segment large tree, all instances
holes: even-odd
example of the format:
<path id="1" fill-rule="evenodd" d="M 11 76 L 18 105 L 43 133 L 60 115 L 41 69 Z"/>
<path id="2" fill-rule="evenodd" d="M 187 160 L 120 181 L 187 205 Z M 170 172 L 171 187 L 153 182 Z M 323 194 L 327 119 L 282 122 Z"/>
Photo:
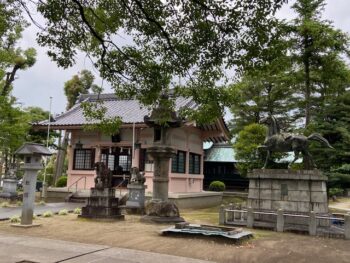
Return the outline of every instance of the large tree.
<path id="1" fill-rule="evenodd" d="M 86 70 L 82 70 L 82 71 L 75 75 L 69 80 L 64 83 L 64 92 L 67 99 L 67 104 L 66 109 L 68 110 L 72 108 L 76 103 L 80 95 L 84 94 L 88 94 L 92 92 L 100 92 L 101 88 L 97 85 L 94 82 L 95 77 L 90 71 Z M 64 171 L 64 165 L 66 156 L 69 137 L 69 133 L 66 131 L 63 136 L 60 132 L 60 136 L 58 144 L 58 149 L 54 172 L 53 181 L 55 185 L 57 181 Z"/>
<path id="2" fill-rule="evenodd" d="M 325 105 L 316 115 L 314 119 L 310 124 L 308 128 L 308 132 L 311 133 L 316 131 L 322 134 L 336 150 L 325 148 L 318 144 L 311 144 L 311 152 L 316 162 L 321 169 L 330 171 L 330 169 L 339 167 L 343 164 L 350 164 L 350 151 L 349 153 L 350 145 L 350 90 L 340 96 L 336 96 Z"/>
<path id="3" fill-rule="evenodd" d="M 87 70 L 83 70 L 76 75 L 75 75 L 69 80 L 64 84 L 64 92 L 67 99 L 67 110 L 68 110 L 75 105 L 80 95 L 84 94 L 88 94 L 92 92 L 98 92 L 100 91 L 100 87 L 93 83 L 95 78 L 93 74 L 89 71 Z"/>
<path id="4" fill-rule="evenodd" d="M 283 21 L 275 23 L 274 29 L 268 42 L 261 52 L 260 57 L 260 63 L 254 61 L 246 60 L 242 77 L 238 79 L 237 83 L 229 86 L 228 91 L 230 98 L 231 105 L 230 109 L 233 115 L 233 119 L 230 124 L 233 135 L 237 134 L 247 125 L 254 123 L 259 123 L 260 119 L 269 114 L 274 115 L 285 123 L 289 123 L 292 116 L 290 113 L 295 107 L 295 99 L 293 96 L 294 90 L 291 86 L 291 77 L 292 61 L 287 51 L 290 47 L 290 43 L 287 38 L 288 32 L 286 24 Z"/>
<path id="5" fill-rule="evenodd" d="M 85 52 L 91 59 L 103 78 L 109 82 L 120 96 L 135 97 L 147 106 L 155 103 L 161 92 L 176 87 L 176 95 L 191 97 L 201 105 L 199 109 L 202 115 L 194 114 L 195 118 L 207 121 L 212 119 L 222 112 L 223 104 L 217 101 L 225 100 L 224 89 L 218 88 L 218 83 L 225 80 L 224 70 L 241 66 L 242 57 L 248 54 L 258 55 L 260 47 L 268 40 L 270 32 L 270 24 L 274 12 L 286 1 L 282 0 L 239 0 L 222 1 L 200 0 L 187 1 L 133 0 L 112 1 L 100 0 L 47 0 L 38 2 L 38 9 L 46 21 L 45 30 L 39 35 L 39 43 L 49 48 L 49 56 L 64 68 L 74 64 L 78 50 Z"/>
<path id="6" fill-rule="evenodd" d="M 18 41 L 21 37 L 21 33 L 28 24 L 24 19 L 21 10 L 22 5 L 21 5 L 20 1 L 12 0 L 0 1 L 0 14 L 1 12 L 0 21 L 0 96 L 7 96 L 12 89 L 18 70 L 24 70 L 34 65 L 36 58 L 36 53 L 35 49 L 31 48 L 24 50 L 18 47 Z"/>
<path id="7" fill-rule="evenodd" d="M 22 6 L 21 1 L 11 0 L 0 1 L 0 88 L 0 176 L 4 161 L 6 170 L 9 163 L 13 158 L 13 152 L 24 140 L 29 127 L 29 117 L 18 107 L 16 98 L 12 97 L 11 93 L 15 79 L 19 70 L 24 70 L 32 66 L 35 62 L 35 58 L 36 54 L 35 50 L 31 48 L 23 50 L 17 45 L 21 37 L 21 33 L 28 24 L 22 15 Z"/>
<path id="8" fill-rule="evenodd" d="M 3 163 L 5 163 L 5 171 L 8 169 L 9 165 L 13 160 L 13 154 L 16 149 L 24 142 L 27 133 L 29 129 L 29 120 L 28 116 L 17 106 L 15 106 L 16 99 L 12 97 L 6 96 L 0 96 L 0 167 L 2 168 Z"/>
<path id="9" fill-rule="evenodd" d="M 325 0 L 298 0 L 292 7 L 298 16 L 290 23 L 291 29 L 291 33 L 290 38 L 293 43 L 293 47 L 290 51 L 294 63 L 295 77 L 295 87 L 299 89 L 299 94 L 302 99 L 300 105 L 300 117 L 305 117 L 305 127 L 308 126 L 314 115 L 326 103 L 328 99 L 336 95 L 343 93 L 350 82 L 349 76 L 349 71 L 344 60 L 344 56 L 350 56 L 349 41 L 349 36 L 339 30 L 335 29 L 331 23 L 321 17 L 325 4 Z"/>
<path id="10" fill-rule="evenodd" d="M 350 53 L 350 41 L 348 35 L 334 28 L 330 21 L 323 20 L 321 16 L 325 4 L 323 0 L 297 0 L 292 7 L 297 15 L 296 19 L 289 21 L 281 21 L 273 23 L 272 36 L 277 36 L 268 40 L 268 45 L 261 51 L 259 64 L 255 60 L 243 66 L 243 77 L 228 89 L 233 97 L 231 110 L 234 116 L 232 126 L 234 135 L 246 125 L 259 121 L 260 117 L 269 113 L 278 116 L 279 120 L 288 124 L 285 128 L 305 128 L 316 114 L 334 97 L 341 96 L 350 85 L 350 71 L 345 59 Z M 302 119 L 305 125 L 300 125 Z"/>

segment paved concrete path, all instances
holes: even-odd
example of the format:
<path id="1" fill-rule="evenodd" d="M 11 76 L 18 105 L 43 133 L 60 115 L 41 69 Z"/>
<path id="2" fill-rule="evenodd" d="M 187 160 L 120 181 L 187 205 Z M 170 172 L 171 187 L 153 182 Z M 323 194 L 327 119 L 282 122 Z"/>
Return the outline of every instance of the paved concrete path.
<path id="1" fill-rule="evenodd" d="M 47 211 L 52 211 L 50 212 L 56 213 L 63 209 L 66 209 L 70 211 L 74 210 L 75 208 L 84 206 L 84 204 L 82 203 L 69 203 L 64 202 L 60 203 L 47 203 L 44 205 L 36 205 L 34 209 L 34 214 L 39 215 Z M 8 208 L 0 208 L 0 220 L 6 220 L 13 216 L 19 215 L 20 217 L 22 209 L 21 207 L 16 207 L 10 208 L 12 207 Z"/>
<path id="2" fill-rule="evenodd" d="M 207 261 L 200 260 L 142 251 L 104 246 L 49 239 L 0 233 L 0 263 L 7 263 L 29 262 L 42 263 L 57 263 L 61 262 L 70 263 L 87 263 L 91 262 L 98 263 L 142 263 L 211 263 Z"/>

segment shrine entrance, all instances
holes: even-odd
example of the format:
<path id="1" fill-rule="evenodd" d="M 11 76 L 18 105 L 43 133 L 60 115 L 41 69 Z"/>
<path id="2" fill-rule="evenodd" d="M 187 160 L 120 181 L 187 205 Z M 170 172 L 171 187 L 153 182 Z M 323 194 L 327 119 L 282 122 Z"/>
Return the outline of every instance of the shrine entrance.
<path id="1" fill-rule="evenodd" d="M 126 186 L 130 177 L 130 172 L 132 160 L 132 156 L 131 154 L 132 150 L 131 147 L 108 147 L 110 148 L 101 149 L 101 162 L 104 162 L 109 169 L 111 170 L 113 175 L 112 184 L 114 187 L 119 186 Z"/>

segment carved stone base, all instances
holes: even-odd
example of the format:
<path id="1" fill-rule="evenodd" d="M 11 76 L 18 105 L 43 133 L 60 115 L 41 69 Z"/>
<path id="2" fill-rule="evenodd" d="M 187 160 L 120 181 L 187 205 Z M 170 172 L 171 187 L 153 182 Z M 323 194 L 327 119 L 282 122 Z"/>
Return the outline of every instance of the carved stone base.
<path id="1" fill-rule="evenodd" d="M 135 209 L 139 209 L 143 210 L 145 206 L 145 190 L 146 186 L 137 184 L 129 184 L 127 187 L 129 191 L 127 203 L 126 201 L 126 208 Z"/>
<path id="2" fill-rule="evenodd" d="M 87 205 L 82 208 L 82 214 L 78 217 L 93 219 L 110 219 L 123 220 L 125 216 L 121 214 L 121 210 L 118 204 L 118 198 L 115 197 L 115 190 L 111 188 L 97 189 L 99 188 L 91 188 L 91 194 L 87 201 Z"/>
<path id="3" fill-rule="evenodd" d="M 147 204 L 146 207 L 146 216 L 142 217 L 141 221 L 147 222 L 162 223 L 171 223 L 184 222 L 185 220 L 181 217 L 180 216 L 179 210 L 176 205 L 172 202 L 168 201 L 155 201 L 153 200 Z"/>

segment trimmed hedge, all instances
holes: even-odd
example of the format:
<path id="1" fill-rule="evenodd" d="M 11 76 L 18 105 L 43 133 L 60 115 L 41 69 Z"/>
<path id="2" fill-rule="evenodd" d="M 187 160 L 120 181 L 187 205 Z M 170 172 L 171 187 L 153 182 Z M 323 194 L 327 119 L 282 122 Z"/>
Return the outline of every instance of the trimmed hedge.
<path id="1" fill-rule="evenodd" d="M 220 181 L 214 181 L 210 183 L 209 188 L 210 191 L 223 192 L 225 189 L 226 188 L 224 183 Z"/>
<path id="2" fill-rule="evenodd" d="M 63 176 L 59 178 L 56 184 L 56 187 L 66 187 L 67 185 L 67 176 Z"/>

